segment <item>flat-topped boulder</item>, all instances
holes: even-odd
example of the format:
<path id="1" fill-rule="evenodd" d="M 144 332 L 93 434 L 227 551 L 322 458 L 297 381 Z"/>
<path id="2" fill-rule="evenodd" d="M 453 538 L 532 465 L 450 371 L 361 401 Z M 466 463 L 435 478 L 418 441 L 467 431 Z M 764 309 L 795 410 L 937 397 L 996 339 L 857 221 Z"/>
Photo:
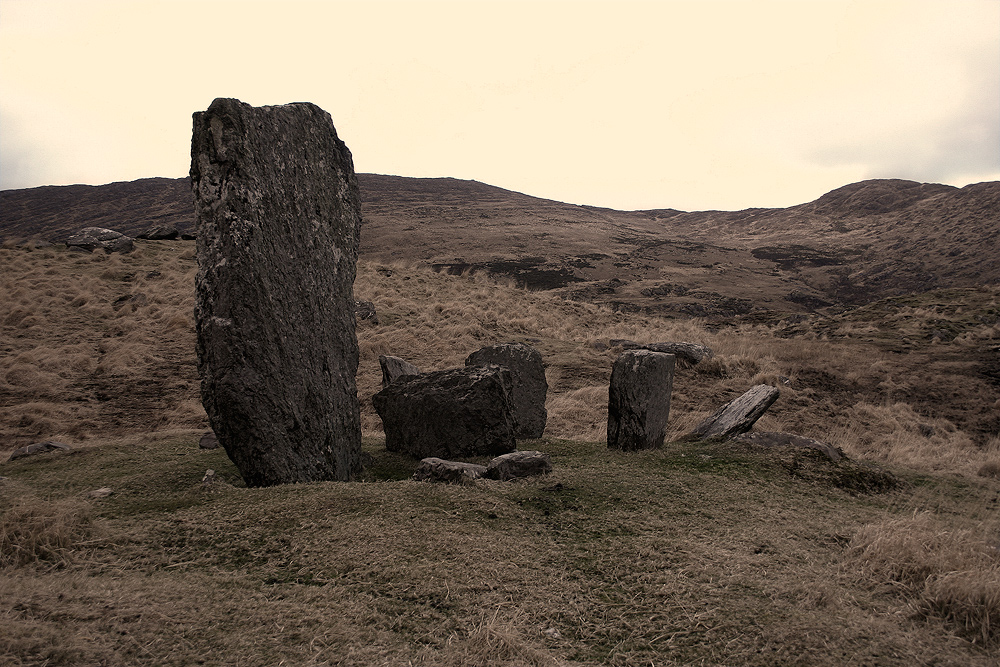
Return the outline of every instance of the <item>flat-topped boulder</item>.
<path id="1" fill-rule="evenodd" d="M 108 253 L 116 252 L 123 253 L 130 253 L 134 248 L 134 239 L 114 230 L 96 227 L 88 227 L 82 229 L 68 238 L 65 243 L 69 249 L 90 252 L 97 250 L 103 250 Z"/>
<path id="2" fill-rule="evenodd" d="M 669 342 L 639 343 L 626 339 L 610 339 L 610 347 L 620 347 L 624 350 L 643 349 L 670 354 L 691 364 L 696 364 L 706 359 L 714 357 L 714 351 L 705 345 L 689 342 Z"/>
<path id="3" fill-rule="evenodd" d="M 358 359 L 353 293 L 361 220 L 359 191 L 350 151 L 338 137 L 329 113 L 308 102 L 256 108 L 234 99 L 216 99 L 205 112 L 194 113 L 191 173 L 197 219 L 196 332 L 202 399 L 213 431 L 249 487 L 323 480 L 348 480 L 361 471 L 360 414 L 355 381 Z"/>
<path id="4" fill-rule="evenodd" d="M 480 478 L 486 473 L 488 467 L 472 463 L 449 461 L 434 457 L 430 457 L 421 460 L 412 478 L 416 481 L 424 481 L 460 484 L 468 483 Z"/>
<path id="5" fill-rule="evenodd" d="M 767 448 L 788 447 L 815 450 L 822 453 L 832 462 L 837 462 L 846 457 L 840 448 L 821 441 L 792 433 L 759 431 L 745 433 L 735 436 L 732 440 L 757 446 Z"/>
<path id="6" fill-rule="evenodd" d="M 496 457 L 489 462 L 483 475 L 488 478 L 503 481 L 551 473 L 553 468 L 550 456 L 543 452 L 532 450 L 526 450 L 512 452 Z"/>
<path id="7" fill-rule="evenodd" d="M 515 420 L 515 439 L 533 439 L 542 437 L 547 419 L 547 413 L 545 405 L 548 387 L 542 357 L 538 351 L 530 346 L 522 343 L 511 343 L 487 346 L 469 355 L 465 362 L 467 366 L 494 364 L 508 368 L 511 372 L 513 381 L 512 398 Z"/>
<path id="8" fill-rule="evenodd" d="M 70 445 L 56 441 L 49 440 L 35 443 L 15 449 L 11 454 L 8 461 L 13 461 L 22 458 L 55 451 L 65 452 L 71 450 Z"/>
<path id="9" fill-rule="evenodd" d="M 387 450 L 406 453 L 417 458 L 435 457 L 447 459 L 486 455 L 496 456 L 515 450 L 513 407 L 511 399 L 512 378 L 509 369 L 494 365 L 489 365 L 430 372 L 417 376 L 404 376 L 393 381 L 372 397 L 373 404 L 383 423 Z"/>

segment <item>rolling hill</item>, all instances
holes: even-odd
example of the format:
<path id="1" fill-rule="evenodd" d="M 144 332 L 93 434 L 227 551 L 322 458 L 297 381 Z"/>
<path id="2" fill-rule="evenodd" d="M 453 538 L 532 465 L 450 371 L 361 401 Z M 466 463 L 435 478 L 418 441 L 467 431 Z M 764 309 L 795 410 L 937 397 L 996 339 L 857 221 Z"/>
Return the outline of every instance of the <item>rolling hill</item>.
<path id="1" fill-rule="evenodd" d="M 402 261 L 452 273 L 474 270 L 506 275 L 533 289 L 555 290 L 567 298 L 606 304 L 621 311 L 681 316 L 772 321 L 788 313 L 829 312 L 886 297 L 1000 282 L 1000 181 L 957 187 L 893 179 L 863 181 L 833 190 L 814 201 L 787 208 L 689 212 L 667 209 L 628 211 L 573 205 L 542 199 L 473 181 L 359 174 L 363 204 L 362 257 L 380 261 Z M 156 224 L 175 225 L 181 232 L 194 233 L 194 210 L 187 179 L 152 178 L 98 186 L 52 186 L 0 192 L 0 240 L 37 238 L 57 242 L 85 226 L 107 227 L 133 236 Z"/>

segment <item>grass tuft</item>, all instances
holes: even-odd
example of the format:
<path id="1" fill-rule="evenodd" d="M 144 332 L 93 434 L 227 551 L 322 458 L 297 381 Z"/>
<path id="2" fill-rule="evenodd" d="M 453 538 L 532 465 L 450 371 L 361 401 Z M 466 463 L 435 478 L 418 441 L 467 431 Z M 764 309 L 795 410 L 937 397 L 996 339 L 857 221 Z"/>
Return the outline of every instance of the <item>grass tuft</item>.
<path id="1" fill-rule="evenodd" d="M 25 486 L 8 480 L 2 480 L 0 487 L 0 568 L 18 567 L 40 563 L 56 567 L 65 566 L 71 562 L 74 549 L 92 536 L 94 527 L 91 506 L 80 498 L 68 498 L 52 501 L 43 500 L 28 492 Z"/>

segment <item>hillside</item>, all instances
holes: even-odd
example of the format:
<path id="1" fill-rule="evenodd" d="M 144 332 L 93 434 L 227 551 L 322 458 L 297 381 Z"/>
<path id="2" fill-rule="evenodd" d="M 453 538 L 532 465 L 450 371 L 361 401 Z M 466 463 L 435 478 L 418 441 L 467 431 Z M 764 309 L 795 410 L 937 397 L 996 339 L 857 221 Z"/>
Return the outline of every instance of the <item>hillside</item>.
<path id="1" fill-rule="evenodd" d="M 62 247 L 0 246 L 0 437 L 0 451 L 48 438 L 68 442 L 73 449 L 0 463 L 0 663 L 14 665 L 278 664 L 521 667 L 680 665 L 995 665 L 1000 645 L 1000 566 L 996 546 L 1000 467 L 1000 287 L 985 286 L 890 298 L 829 317 L 801 317 L 772 326 L 736 322 L 731 327 L 618 311 L 471 275 L 449 275 L 407 263 L 361 259 L 355 292 L 376 304 L 380 321 L 360 321 L 358 386 L 368 466 L 361 480 L 247 489 L 223 451 L 198 449 L 206 418 L 199 401 L 193 326 L 194 241 L 140 241 L 130 255 L 75 253 Z M 529 342 L 543 354 L 549 388 L 546 436 L 518 446 L 551 454 L 555 472 L 542 478 L 448 486 L 410 481 L 416 460 L 388 452 L 370 399 L 380 384 L 378 354 L 399 354 L 426 370 L 455 367 L 480 346 L 513 340 Z M 608 381 L 618 339 L 692 341 L 711 346 L 716 356 L 693 366 L 679 362 L 673 386 L 667 441 L 662 449 L 624 454 L 605 447 Z M 837 464 L 802 451 L 680 441 L 680 437 L 721 404 L 760 382 L 782 391 L 757 428 L 801 433 L 840 446 L 851 459 Z"/>
<path id="2" fill-rule="evenodd" d="M 669 209 L 626 212 L 545 200 L 472 181 L 359 174 L 363 203 L 362 257 L 380 261 L 401 261 L 455 273 L 476 269 L 506 275 L 531 288 L 556 290 L 567 298 L 606 304 L 621 311 L 773 322 L 788 313 L 825 312 L 882 298 L 936 289 L 973 287 L 1000 281 L 1000 182 L 980 183 L 963 188 L 898 180 L 866 181 L 838 188 L 814 201 L 783 209 L 686 212 Z M 0 191 L 0 239 L 35 237 L 57 242 L 85 225 L 107 227 L 133 235 L 162 222 L 193 232 L 193 206 L 186 179 L 145 179 L 101 186 L 65 186 Z"/>

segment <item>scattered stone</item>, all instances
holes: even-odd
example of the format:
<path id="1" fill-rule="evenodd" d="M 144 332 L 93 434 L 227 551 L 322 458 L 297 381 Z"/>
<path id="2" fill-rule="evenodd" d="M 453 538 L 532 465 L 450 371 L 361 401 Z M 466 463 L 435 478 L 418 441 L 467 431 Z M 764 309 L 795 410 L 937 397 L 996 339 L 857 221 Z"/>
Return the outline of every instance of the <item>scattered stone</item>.
<path id="1" fill-rule="evenodd" d="M 355 316 L 357 320 L 365 321 L 369 321 L 373 324 L 379 324 L 379 321 L 375 307 L 373 302 L 364 300 L 355 300 Z"/>
<path id="2" fill-rule="evenodd" d="M 977 472 L 977 475 L 981 477 L 992 478 L 1000 478 L 1000 462 L 995 461 L 991 461 L 982 465 Z"/>
<path id="3" fill-rule="evenodd" d="M 704 345 L 687 342 L 676 342 L 640 343 L 626 339 L 610 339 L 610 347 L 620 347 L 624 350 L 642 349 L 674 355 L 679 358 L 692 364 L 696 364 L 714 356 L 714 350 Z"/>
<path id="4" fill-rule="evenodd" d="M 158 224 L 150 227 L 144 232 L 138 234 L 136 238 L 146 240 L 176 240 L 179 236 L 179 231 L 172 225 Z"/>
<path id="5" fill-rule="evenodd" d="M 219 443 L 214 431 L 208 430 L 199 439 L 199 449 L 211 450 L 219 448 Z"/>
<path id="6" fill-rule="evenodd" d="M 373 396 L 373 404 L 383 423 L 388 451 L 403 452 L 418 458 L 436 457 L 445 459 L 484 455 L 498 455 L 515 450 L 513 407 L 511 399 L 512 381 L 510 370 L 494 365 L 431 372 L 416 376 L 399 377 Z"/>
<path id="7" fill-rule="evenodd" d="M 758 385 L 753 387 L 744 394 L 723 406 L 711 416 L 701 422 L 686 438 L 693 439 L 721 438 L 726 439 L 750 430 L 754 424 L 777 399 L 781 393 L 777 388 L 766 385 Z"/>
<path id="8" fill-rule="evenodd" d="M 21 447 L 12 452 L 8 460 L 11 461 L 21 458 L 36 455 L 53 451 L 68 451 L 72 448 L 67 444 L 55 441 L 45 441 Z"/>
<path id="9" fill-rule="evenodd" d="M 117 312 L 123 308 L 126 304 L 130 304 L 134 308 L 138 308 L 149 304 L 149 298 L 143 293 L 139 292 L 137 293 L 128 295 L 124 295 L 116 299 L 112 304 L 112 309 Z"/>
<path id="10" fill-rule="evenodd" d="M 113 252 L 128 253 L 134 249 L 134 239 L 119 232 L 108 229 L 96 227 L 88 227 L 81 230 L 67 239 L 65 244 L 71 249 L 92 252 L 98 249 L 102 249 L 109 253 Z"/>
<path id="11" fill-rule="evenodd" d="M 191 179 L 198 225 L 196 295 L 197 352 L 203 403 L 215 434 L 249 487 L 324 480 L 348 480 L 361 471 L 360 414 L 355 378 L 358 361 L 353 292 L 361 221 L 359 189 L 350 151 L 338 137 L 329 114 L 308 102 L 256 108 L 234 99 L 219 99 L 193 117 Z"/>
<path id="12" fill-rule="evenodd" d="M 109 487 L 104 487 L 88 492 L 87 495 L 88 497 L 97 499 L 109 497 L 114 491 Z"/>
<path id="13" fill-rule="evenodd" d="M 486 467 L 485 477 L 502 481 L 507 481 L 512 479 L 547 474 L 552 472 L 552 464 L 549 455 L 539 451 L 516 451 L 493 458 Z"/>
<path id="14" fill-rule="evenodd" d="M 416 376 L 422 374 L 418 367 L 398 357 L 385 355 L 379 355 L 379 361 L 382 372 L 382 387 L 384 388 L 397 379 L 406 376 Z"/>
<path id="15" fill-rule="evenodd" d="M 547 419 L 547 412 L 545 406 L 547 391 L 547 384 L 542 356 L 535 348 L 522 343 L 513 343 L 488 346 L 472 353 L 465 361 L 466 366 L 477 366 L 493 364 L 505 367 L 511 371 L 513 383 L 512 398 L 515 421 L 515 439 L 533 439 L 542 437 Z"/>
<path id="16" fill-rule="evenodd" d="M 202 486 L 209 486 L 213 485 L 216 480 L 216 472 L 212 469 L 207 469 L 205 473 L 201 482 Z"/>
<path id="17" fill-rule="evenodd" d="M 845 457 L 843 451 L 836 447 L 814 439 L 794 434 L 778 432 L 754 432 L 736 435 L 732 440 L 763 447 L 794 447 L 818 450 L 833 462 L 837 462 Z"/>
<path id="18" fill-rule="evenodd" d="M 468 483 L 483 476 L 488 471 L 485 466 L 469 463 L 449 461 L 434 457 L 429 457 L 421 460 L 413 476 L 414 481 L 423 481 L 453 483 Z"/>
<path id="19" fill-rule="evenodd" d="M 669 415 L 675 360 L 673 355 L 645 350 L 631 350 L 622 353 L 613 364 L 609 393 L 607 439 L 608 447 L 628 451 L 658 448 L 663 444 Z"/>

